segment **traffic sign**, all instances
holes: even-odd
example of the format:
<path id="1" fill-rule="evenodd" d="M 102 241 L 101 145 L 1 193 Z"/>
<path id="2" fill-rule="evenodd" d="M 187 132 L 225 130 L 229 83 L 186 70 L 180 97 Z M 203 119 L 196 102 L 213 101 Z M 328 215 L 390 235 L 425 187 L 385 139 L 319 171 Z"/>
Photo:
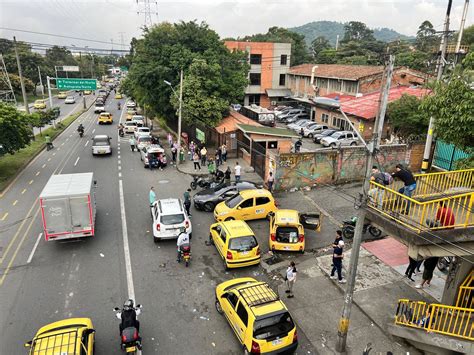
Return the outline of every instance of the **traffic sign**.
<path id="1" fill-rule="evenodd" d="M 121 66 L 120 69 L 122 72 L 128 72 L 128 67 L 126 66 Z"/>
<path id="2" fill-rule="evenodd" d="M 79 72 L 79 66 L 55 66 L 56 71 L 71 72 Z"/>
<path id="3" fill-rule="evenodd" d="M 95 79 L 68 78 L 67 78 L 57 78 L 56 81 L 56 85 L 59 90 L 96 90 L 97 88 L 97 80 Z"/>

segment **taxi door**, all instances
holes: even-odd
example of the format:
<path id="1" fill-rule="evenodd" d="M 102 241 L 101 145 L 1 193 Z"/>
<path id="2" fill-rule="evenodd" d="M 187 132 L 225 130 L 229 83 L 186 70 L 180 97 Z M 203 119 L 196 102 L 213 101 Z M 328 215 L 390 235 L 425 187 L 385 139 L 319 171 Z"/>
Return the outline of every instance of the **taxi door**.
<path id="1" fill-rule="evenodd" d="M 236 308 L 235 325 L 235 329 L 236 333 L 239 338 L 239 339 L 243 344 L 245 341 L 245 335 L 247 330 L 248 322 L 248 313 L 245 307 L 242 303 L 242 301 L 240 301 Z"/>
<path id="2" fill-rule="evenodd" d="M 222 258 L 225 258 L 226 254 L 226 250 L 227 235 L 224 229 L 221 225 L 217 225 L 211 228 L 211 233 L 213 241 L 218 251 Z"/>
<path id="3" fill-rule="evenodd" d="M 255 219 L 254 218 L 255 211 L 254 206 L 254 201 L 255 201 L 254 197 L 251 197 L 243 201 L 236 207 L 236 211 L 235 218 L 241 220 Z"/>
<path id="4" fill-rule="evenodd" d="M 238 317 L 236 311 L 236 306 L 238 302 L 238 297 L 234 293 L 230 292 L 222 295 L 221 303 L 223 311 L 231 326 L 234 331 L 241 342 L 242 342 L 241 333 L 239 323 L 237 319 Z"/>
<path id="5" fill-rule="evenodd" d="M 263 196 L 261 197 L 257 197 L 256 200 L 254 211 L 255 209 L 255 211 L 253 219 L 257 219 L 266 218 L 269 212 L 272 212 L 271 207 L 271 201 L 269 197 Z"/>

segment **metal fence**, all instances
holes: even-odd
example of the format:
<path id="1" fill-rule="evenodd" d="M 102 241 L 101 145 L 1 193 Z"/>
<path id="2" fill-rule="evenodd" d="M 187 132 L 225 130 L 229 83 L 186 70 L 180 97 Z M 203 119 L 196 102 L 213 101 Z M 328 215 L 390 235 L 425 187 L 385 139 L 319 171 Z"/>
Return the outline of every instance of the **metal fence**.
<path id="1" fill-rule="evenodd" d="M 433 157 L 433 165 L 439 168 L 446 170 L 452 170 L 454 167 L 456 161 L 462 159 L 469 157 L 470 155 L 452 145 L 445 142 L 441 140 L 437 140 Z"/>

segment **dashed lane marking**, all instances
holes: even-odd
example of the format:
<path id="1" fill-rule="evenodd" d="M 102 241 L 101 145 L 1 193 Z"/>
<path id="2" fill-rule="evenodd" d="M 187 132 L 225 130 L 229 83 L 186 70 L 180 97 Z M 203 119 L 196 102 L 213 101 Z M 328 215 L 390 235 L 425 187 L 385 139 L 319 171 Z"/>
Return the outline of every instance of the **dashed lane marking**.
<path id="1" fill-rule="evenodd" d="M 96 129 L 94 128 L 91 133 L 94 133 Z"/>
<path id="2" fill-rule="evenodd" d="M 76 162 L 75 160 L 74 166 L 76 166 L 80 158 L 81 157 L 77 157 Z"/>
<path id="3" fill-rule="evenodd" d="M 27 190 L 28 189 L 23 189 L 21 193 L 22 194 L 24 194 Z"/>
<path id="4" fill-rule="evenodd" d="M 89 143 L 89 141 L 86 141 L 85 145 L 84 145 L 86 148 Z"/>
<path id="5" fill-rule="evenodd" d="M 33 248 L 27 260 L 27 264 L 29 264 L 32 260 L 35 252 L 37 248 L 43 234 L 44 233 L 40 233 L 38 236 Z"/>
<path id="6" fill-rule="evenodd" d="M 118 169 L 119 170 L 121 170 L 121 166 L 119 164 Z"/>
<path id="7" fill-rule="evenodd" d="M 123 177 L 122 176 L 121 172 L 118 173 L 119 178 Z"/>
<path id="8" fill-rule="evenodd" d="M 56 152 L 55 152 L 51 155 L 55 156 L 56 154 Z"/>
<path id="9" fill-rule="evenodd" d="M 45 168 L 46 164 L 44 164 L 43 163 L 42 168 Z"/>
<path id="10" fill-rule="evenodd" d="M 40 172 L 41 171 L 36 172 L 35 176 L 36 175 L 37 177 L 40 173 Z"/>
<path id="11" fill-rule="evenodd" d="M 29 183 L 30 186 L 34 181 L 35 180 L 30 180 Z"/>
<path id="12" fill-rule="evenodd" d="M 15 200 L 12 204 L 14 207 L 18 202 L 18 200 Z"/>
<path id="13" fill-rule="evenodd" d="M 6 219 L 9 214 L 10 213 L 6 212 L 1 219 L 1 221 L 4 221 Z"/>
<path id="14" fill-rule="evenodd" d="M 48 158 L 47 160 L 48 162 L 51 161 L 51 158 Z"/>

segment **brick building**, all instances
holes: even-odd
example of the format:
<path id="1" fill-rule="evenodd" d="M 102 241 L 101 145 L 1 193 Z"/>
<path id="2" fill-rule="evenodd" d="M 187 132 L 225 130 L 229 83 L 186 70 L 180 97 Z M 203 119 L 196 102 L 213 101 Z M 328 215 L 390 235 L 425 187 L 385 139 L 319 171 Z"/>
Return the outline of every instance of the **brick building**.
<path id="1" fill-rule="evenodd" d="M 255 104 L 267 108 L 273 103 L 283 100 L 285 96 L 290 96 L 291 92 L 286 88 L 286 76 L 290 67 L 291 43 L 285 43 L 257 42 L 237 41 L 225 41 L 226 47 L 230 50 L 240 50 L 248 53 L 248 61 L 250 65 L 249 78 L 249 84 L 245 91 L 244 106 Z"/>
<path id="2" fill-rule="evenodd" d="M 291 67 L 287 76 L 287 87 L 291 90 L 293 97 L 310 97 L 323 96 L 334 93 L 346 95 L 357 96 L 361 94 L 371 93 L 380 89 L 384 67 L 380 66 L 346 65 L 334 64 L 304 64 Z M 396 86 L 401 85 L 406 86 L 423 85 L 429 76 L 424 73 L 404 67 L 399 67 L 394 69 L 392 80 L 392 86 Z M 312 70 L 315 66 L 313 83 L 316 87 L 316 91 L 312 88 L 311 81 Z"/>
<path id="3" fill-rule="evenodd" d="M 380 94 L 379 90 L 371 93 L 357 97 L 349 95 L 330 94 L 325 96 L 326 97 L 339 100 L 341 108 L 350 120 L 356 129 L 360 132 L 364 139 L 368 139 L 372 136 L 374 123 L 378 108 Z M 344 130 L 351 130 L 351 128 L 339 110 L 335 110 L 323 104 L 312 102 L 312 110 L 314 113 L 314 120 L 332 127 Z M 412 95 L 420 98 L 428 94 L 429 90 L 421 88 L 404 86 L 392 87 L 389 93 L 388 102 L 394 101 L 400 98 L 403 94 Z M 382 138 L 386 138 L 391 130 L 389 119 L 384 122 L 383 134 Z"/>

